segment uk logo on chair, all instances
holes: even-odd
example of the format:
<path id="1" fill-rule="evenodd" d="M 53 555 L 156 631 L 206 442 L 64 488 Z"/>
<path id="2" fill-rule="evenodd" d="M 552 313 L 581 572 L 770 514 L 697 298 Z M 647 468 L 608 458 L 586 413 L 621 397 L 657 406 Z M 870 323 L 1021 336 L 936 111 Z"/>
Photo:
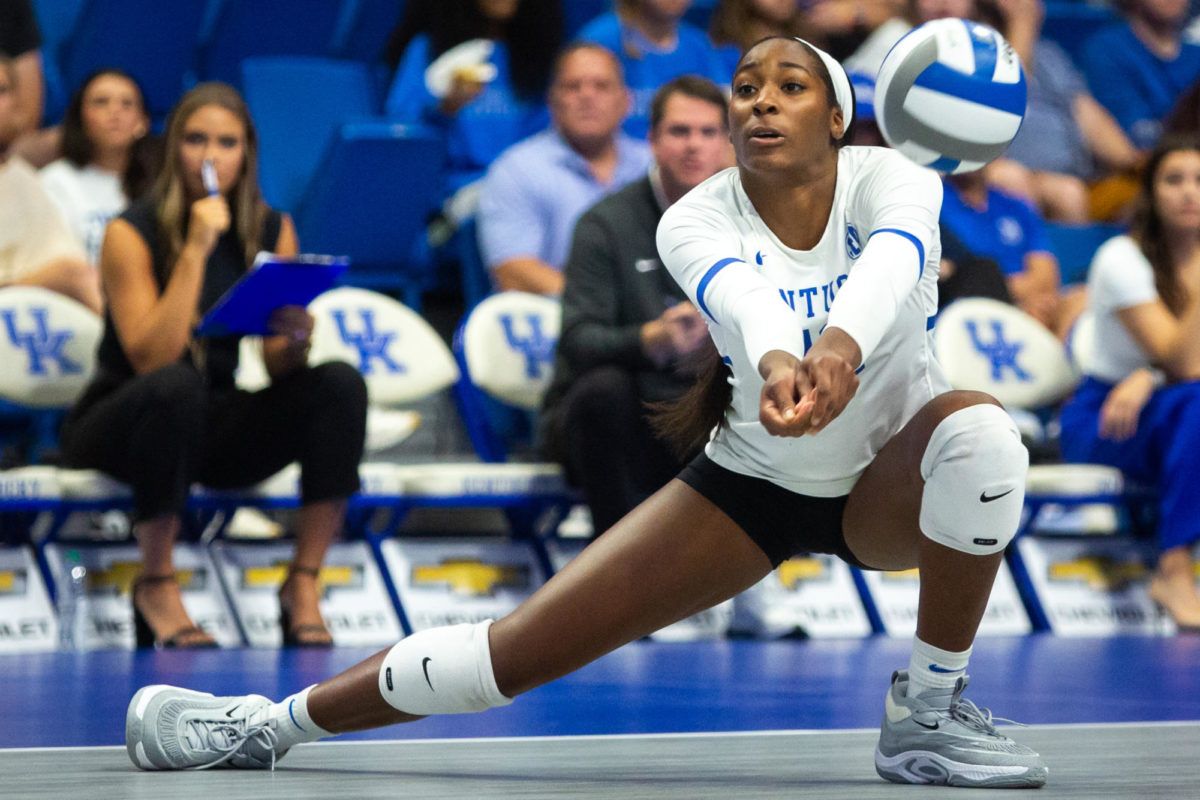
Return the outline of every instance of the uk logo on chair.
<path id="1" fill-rule="evenodd" d="M 546 370 L 552 367 L 558 336 L 548 337 L 543 329 L 543 324 L 547 317 L 540 313 L 525 313 L 519 323 L 517 316 L 511 313 L 504 313 L 497 316 L 504 333 L 504 339 L 512 350 L 520 353 L 524 358 L 524 373 L 526 378 L 532 381 L 539 381 L 546 377 Z M 525 330 L 524 334 L 520 333 L 521 327 Z"/>
<path id="2" fill-rule="evenodd" d="M 90 380 L 95 352 L 102 330 L 101 319 L 84 306 L 62 295 L 41 288 L 10 286 L 0 292 L 0 397 L 17 405 L 35 408 L 64 408 L 70 405 Z"/>
<path id="3" fill-rule="evenodd" d="M 934 332 L 938 358 L 954 388 L 984 391 L 994 396 L 1007 408 L 1040 409 L 1065 397 L 1078 382 L 1078 373 L 1069 360 L 1062 345 L 1051 332 L 1034 319 L 1015 307 L 991 299 L 969 298 L 954 302 L 940 314 Z"/>
<path id="4" fill-rule="evenodd" d="M 1005 370 L 1011 371 L 1013 380 L 1030 383 L 1034 377 L 1019 364 L 1018 359 L 1024 346 L 1024 342 L 1006 339 L 1004 321 L 994 318 L 990 319 L 991 339 L 987 341 L 979 330 L 984 326 L 983 321 L 975 319 L 967 319 L 964 323 L 971 341 L 977 352 L 988 358 L 991 364 L 992 380 L 1005 381 Z"/>
<path id="5" fill-rule="evenodd" d="M 508 408 L 531 413 L 537 411 L 551 380 L 554 355 L 561 324 L 561 307 L 557 301 L 543 296 L 520 292 L 505 292 L 490 297 L 473 309 L 455 336 L 454 347 L 463 377 L 456 389 L 466 424 L 476 450 L 484 460 L 498 462 L 506 460 L 507 448 L 502 436 L 493 425 L 485 397 Z"/>
<path id="6" fill-rule="evenodd" d="M 404 372 L 405 368 L 402 364 L 395 360 L 389 351 L 390 346 L 398 335 L 395 331 L 384 332 L 376 329 L 374 309 L 359 307 L 354 309 L 344 308 L 331 308 L 330 315 L 336 324 L 337 330 L 343 342 L 357 349 L 359 355 L 358 368 L 365 377 L 375 372 L 377 360 L 379 369 L 386 373 L 397 374 Z M 354 314 L 358 316 L 357 322 L 349 321 Z"/>

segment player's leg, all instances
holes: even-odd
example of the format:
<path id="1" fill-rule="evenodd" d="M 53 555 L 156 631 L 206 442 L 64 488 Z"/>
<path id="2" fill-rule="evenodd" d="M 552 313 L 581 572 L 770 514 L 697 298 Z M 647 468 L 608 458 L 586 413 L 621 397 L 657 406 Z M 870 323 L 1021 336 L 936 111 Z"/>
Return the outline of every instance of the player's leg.
<path id="1" fill-rule="evenodd" d="M 217 760 L 228 747 L 234 766 L 264 767 L 293 744 L 326 735 L 408 721 L 430 714 L 470 712 L 508 703 L 517 695 L 566 674 L 623 645 L 687 616 L 700 606 L 712 606 L 755 584 L 772 569 L 766 554 L 725 513 L 687 484 L 674 479 L 591 545 L 516 610 L 499 622 L 442 627 L 417 633 L 339 675 L 276 704 L 259 697 L 216 698 L 170 687 L 146 687 L 132 700 L 127 721 L 127 742 L 133 762 L 147 769 L 181 768 Z M 230 724 L 224 713 L 240 705 L 236 736 L 203 741 L 203 747 L 178 745 L 186 738 L 174 732 L 181 724 L 212 731 Z"/>
<path id="2" fill-rule="evenodd" d="M 1046 770 L 1037 754 L 997 732 L 988 719 L 962 698 L 968 658 L 1005 547 L 1016 531 L 1023 502 L 1027 457 L 1014 425 L 990 396 L 970 392 L 950 392 L 931 401 L 880 452 L 850 495 L 844 517 L 844 531 L 848 548 L 863 564 L 884 569 L 920 568 L 921 575 L 917 633 L 908 670 L 896 673 L 886 701 L 887 711 L 875 764 L 880 774 L 891 781 L 981 786 L 1037 786 L 1045 782 Z"/>

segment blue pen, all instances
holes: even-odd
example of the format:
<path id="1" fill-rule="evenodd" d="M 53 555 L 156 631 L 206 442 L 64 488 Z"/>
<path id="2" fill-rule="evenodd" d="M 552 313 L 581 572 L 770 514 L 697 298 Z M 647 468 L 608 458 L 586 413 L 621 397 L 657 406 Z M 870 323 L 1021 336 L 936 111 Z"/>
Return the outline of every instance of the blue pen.
<path id="1" fill-rule="evenodd" d="M 216 171 L 213 163 L 211 159 L 206 159 L 202 162 L 201 171 L 202 181 L 205 189 L 210 197 L 219 195 L 219 186 Z"/>

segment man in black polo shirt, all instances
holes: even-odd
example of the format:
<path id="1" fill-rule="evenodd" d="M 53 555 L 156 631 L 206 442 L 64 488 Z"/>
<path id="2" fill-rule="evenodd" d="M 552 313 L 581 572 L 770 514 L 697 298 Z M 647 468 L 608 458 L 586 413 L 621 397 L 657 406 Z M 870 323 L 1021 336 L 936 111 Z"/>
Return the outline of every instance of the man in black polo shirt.
<path id="1" fill-rule="evenodd" d="M 553 383 L 546 395 L 540 426 L 545 456 L 564 465 L 572 483 L 582 488 L 592 513 L 594 530 L 598 535 L 677 474 L 683 465 L 650 430 L 645 404 L 675 399 L 689 386 L 692 378 L 679 368 L 685 358 L 709 340 L 704 321 L 660 262 L 654 237 L 663 210 L 701 182 L 732 163 L 724 95 L 711 81 L 686 75 L 662 86 L 652 102 L 650 141 L 654 160 L 649 175 L 594 205 L 578 221 L 564 274 L 563 319 Z"/>

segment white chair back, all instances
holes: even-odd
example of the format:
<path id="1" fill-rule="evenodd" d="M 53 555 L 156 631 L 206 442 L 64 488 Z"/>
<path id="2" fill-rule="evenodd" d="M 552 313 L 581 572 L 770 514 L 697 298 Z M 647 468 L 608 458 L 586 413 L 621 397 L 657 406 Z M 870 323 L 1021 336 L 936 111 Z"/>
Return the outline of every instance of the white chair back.
<path id="1" fill-rule="evenodd" d="M 310 304 L 309 311 L 316 317 L 310 363 L 316 364 L 339 359 L 356 366 L 365 378 L 371 403 L 382 406 L 410 403 L 447 388 L 459 379 L 459 371 L 451 352 L 433 328 L 418 314 L 390 297 L 359 288 L 341 287 L 322 294 Z"/>
<path id="2" fill-rule="evenodd" d="M 1068 359 L 1064 348 L 1054 335 L 1036 320 L 1013 306 L 992 299 L 968 298 L 952 303 L 939 314 L 934 333 L 937 355 L 953 388 L 986 391 L 1008 407 L 1033 409 L 1051 404 L 1061 399 L 1075 387 L 1079 376 Z"/>
<path id="3" fill-rule="evenodd" d="M 463 356 L 473 383 L 486 393 L 505 403 L 528 410 L 537 410 L 552 377 L 553 362 L 561 325 L 561 306 L 558 300 L 523 292 L 504 292 L 490 297 L 474 308 L 467 319 L 462 332 Z"/>
<path id="4" fill-rule="evenodd" d="M 94 371 L 96 351 L 103 331 L 102 319 L 82 304 L 61 294 L 37 287 L 10 286 L 0 290 L 0 397 L 23 406 L 39 408 L 59 408 L 69 406 L 78 396 L 90 380 Z"/>

